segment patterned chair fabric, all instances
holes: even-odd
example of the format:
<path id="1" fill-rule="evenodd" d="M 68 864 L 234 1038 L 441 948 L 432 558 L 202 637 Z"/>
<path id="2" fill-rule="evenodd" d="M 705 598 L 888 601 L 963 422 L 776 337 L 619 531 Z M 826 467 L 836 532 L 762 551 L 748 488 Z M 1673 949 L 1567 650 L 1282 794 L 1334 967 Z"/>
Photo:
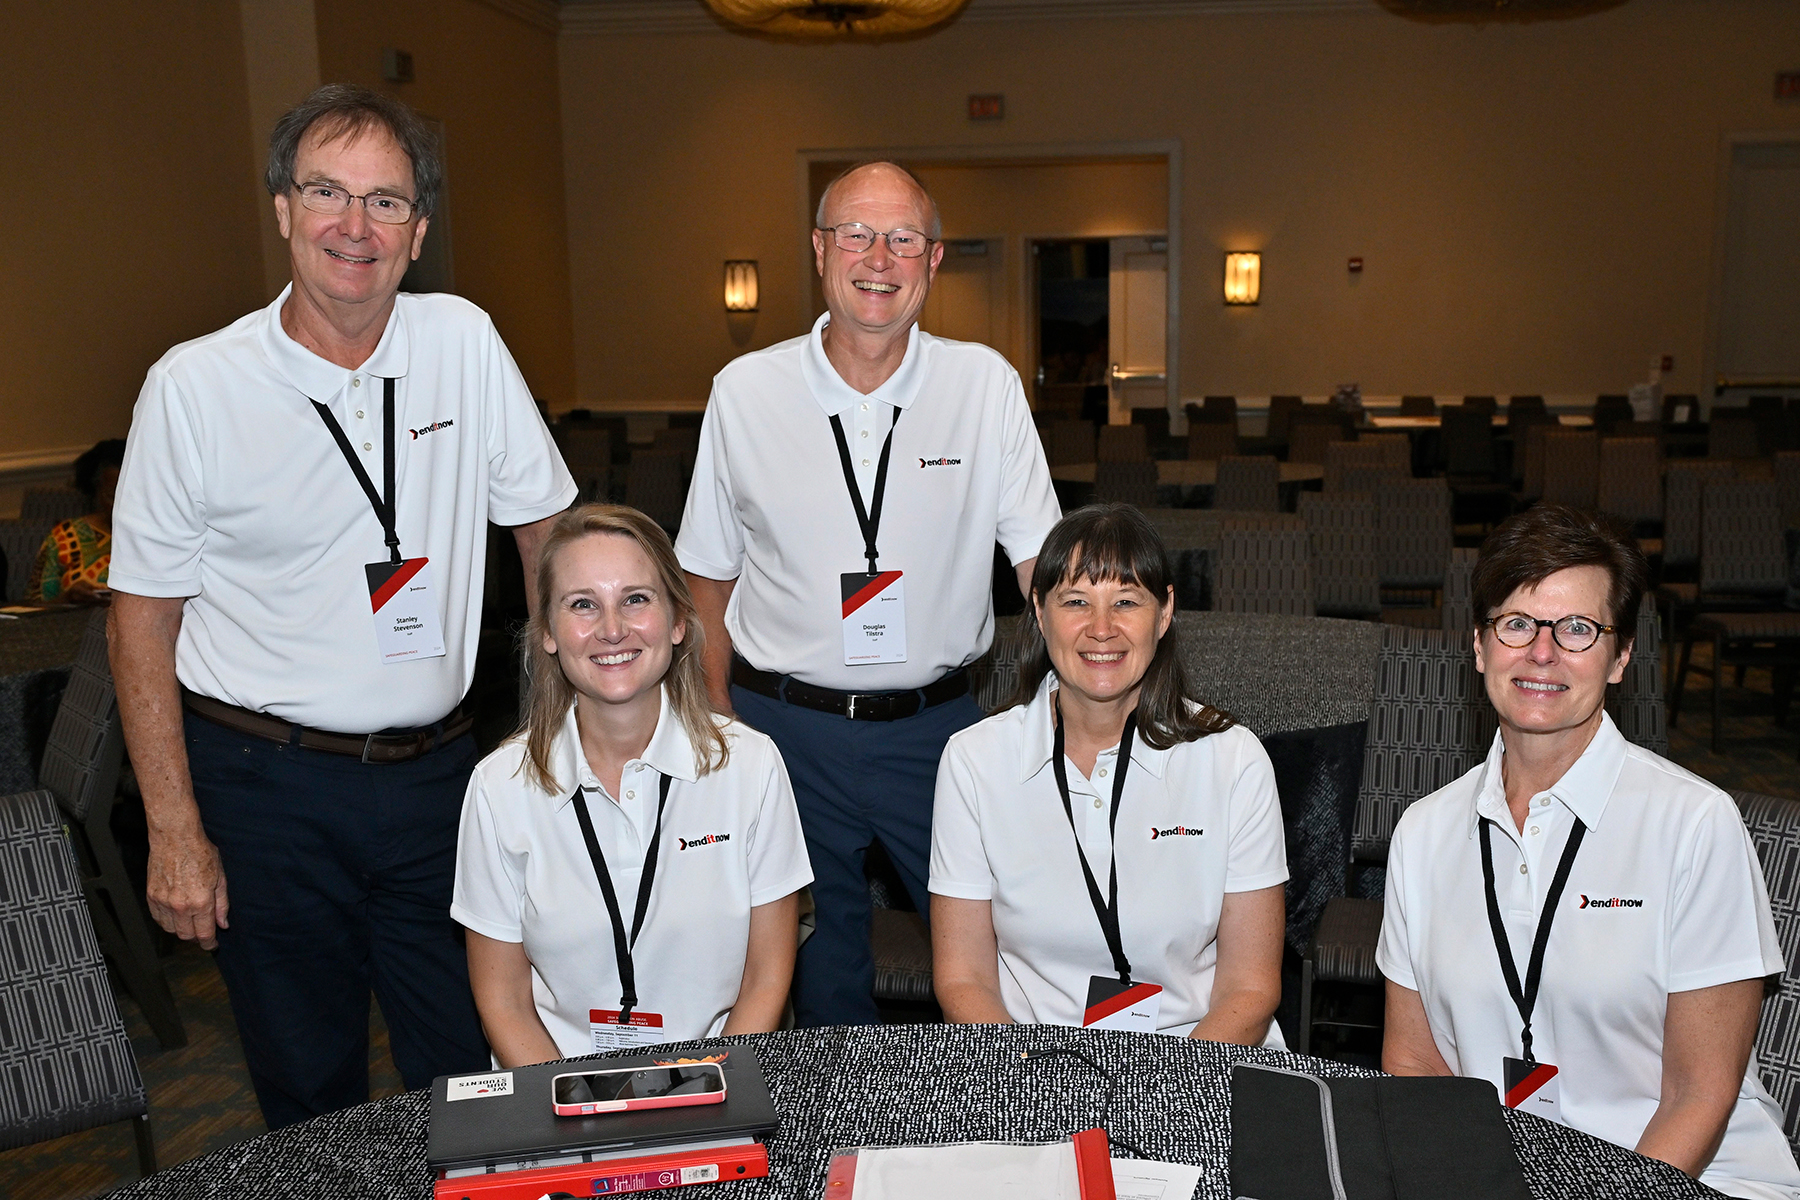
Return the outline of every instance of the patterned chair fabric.
<path id="1" fill-rule="evenodd" d="M 1779 500 L 1773 480 L 1716 480 L 1705 483 L 1703 495 L 1700 588 L 1702 594 L 1724 592 L 1780 594 L 1786 592 L 1787 562 Z"/>
<path id="2" fill-rule="evenodd" d="M 77 823 L 84 823 L 96 804 L 109 813 L 121 770 L 124 746 L 108 659 L 104 610 L 97 610 L 89 619 L 44 752 L 39 777 L 41 785 L 52 790 L 60 806 Z"/>
<path id="3" fill-rule="evenodd" d="M 1219 460 L 1213 499 L 1214 509 L 1238 512 L 1279 512 L 1280 466 L 1272 456 L 1229 456 Z"/>
<path id="4" fill-rule="evenodd" d="M 1227 522 L 1220 531 L 1220 548 L 1213 585 L 1214 610 L 1225 612 L 1250 612 L 1313 616 L 1313 587 L 1310 564 L 1310 539 L 1305 529 L 1269 530 Z"/>
<path id="5" fill-rule="evenodd" d="M 674 451 L 634 450 L 628 469 L 626 485 L 626 503 L 640 510 L 666 529 L 673 530 L 679 525 L 685 503 L 686 493 L 681 455 Z"/>
<path id="6" fill-rule="evenodd" d="M 1533 420 L 1521 430 L 1515 429 L 1515 438 L 1521 444 L 1519 474 L 1521 479 L 1519 498 L 1524 501 L 1534 501 L 1542 497 L 1544 488 L 1544 439 L 1548 431 L 1556 426 L 1547 420 L 1542 422 Z"/>
<path id="7" fill-rule="evenodd" d="M 1367 491 L 1373 489 L 1357 484 L 1385 476 L 1410 477 L 1410 461 L 1396 456 L 1391 442 L 1365 438 L 1355 442 L 1333 442 L 1325 446 L 1325 472 L 1323 490 L 1329 493 L 1345 491 Z"/>
<path id="8" fill-rule="evenodd" d="M 1597 506 L 1601 511 L 1632 521 L 1661 521 L 1663 517 L 1661 454 L 1657 439 L 1608 437 L 1601 440 L 1600 449 Z"/>
<path id="9" fill-rule="evenodd" d="M 1733 465 L 1728 462 L 1677 460 L 1666 463 L 1665 471 L 1664 566 L 1691 566 L 1699 562 L 1701 545 L 1701 504 L 1704 485 L 1709 481 L 1732 479 L 1735 473 Z"/>
<path id="10" fill-rule="evenodd" d="M 1379 569 L 1377 507 L 1372 493 L 1339 493 L 1333 495 L 1303 491 L 1299 498 L 1299 514 L 1309 532 L 1316 613 L 1357 617 L 1379 614 L 1381 602 Z"/>
<path id="11" fill-rule="evenodd" d="M 1665 685 L 1665 664 L 1661 646 L 1661 627 L 1655 605 L 1647 598 L 1640 608 L 1632 657 L 1621 683 L 1608 689 L 1607 709 L 1626 740 L 1666 757 L 1669 751 Z"/>
<path id="12" fill-rule="evenodd" d="M 50 792 L 42 790 L 0 797 L 0 985 L 0 1149 L 14 1148 L 147 1113 L 144 1085 L 110 989 L 96 936 L 83 901 L 79 872 L 62 829 L 62 817 Z"/>
<path id="13" fill-rule="evenodd" d="M 80 491 L 72 487 L 27 488 L 23 494 L 20 510 L 20 518 L 58 522 L 87 514 L 93 510 L 93 502 Z"/>
<path id="14" fill-rule="evenodd" d="M 971 693 L 984 711 L 990 714 L 996 711 L 1011 698 L 1017 685 L 1019 664 L 1020 640 L 1024 623 L 1023 615 L 996 616 L 993 642 L 988 651 L 969 666 Z"/>
<path id="15" fill-rule="evenodd" d="M 7 603 L 18 603 L 24 596 L 25 589 L 44 539 L 56 522 L 45 518 L 23 518 L 15 520 L 0 520 L 0 556 L 6 565 L 6 577 L 4 581 L 4 598 Z"/>
<path id="16" fill-rule="evenodd" d="M 1267 421 L 1267 435 L 1274 444 L 1284 446 L 1289 444 L 1294 413 L 1304 405 L 1301 396 L 1277 395 L 1270 398 Z"/>
<path id="17" fill-rule="evenodd" d="M 923 918 L 916 912 L 877 906 L 871 909 L 871 945 L 875 971 L 872 993 L 879 1000 L 924 1003 L 935 1001 L 929 931 Z"/>
<path id="18" fill-rule="evenodd" d="M 1235 424 L 1229 424 L 1194 421 L 1189 425 L 1187 456 L 1190 461 L 1216 461 L 1227 456 L 1235 456 L 1238 452 L 1238 431 Z"/>
<path id="19" fill-rule="evenodd" d="M 1102 460 L 1096 464 L 1094 497 L 1099 502 L 1123 502 L 1143 508 L 1151 507 L 1155 504 L 1158 475 L 1157 463 L 1146 458 L 1138 460 L 1118 461 Z"/>
<path id="20" fill-rule="evenodd" d="M 1782 974 L 1778 988 L 1766 997 L 1754 1045 L 1760 1078 L 1784 1113 L 1783 1127 L 1791 1145 L 1800 1153 L 1800 975 L 1793 970 L 1793 964 L 1800 963 L 1800 802 L 1747 791 L 1732 790 L 1761 862 L 1782 955 L 1791 968 Z"/>
<path id="21" fill-rule="evenodd" d="M 1474 621 L 1472 587 L 1472 574 L 1479 552 L 1471 548 L 1453 548 L 1445 571 L 1441 611 L 1441 628 L 1453 637 L 1459 634 L 1466 639 L 1470 636 Z"/>
<path id="22" fill-rule="evenodd" d="M 1295 420 L 1290 431 L 1288 461 L 1322 464 L 1325 460 L 1325 449 L 1329 444 L 1345 440 L 1345 434 L 1341 424 L 1335 420 Z"/>
<path id="23" fill-rule="evenodd" d="M 1594 507 L 1597 495 L 1599 440 L 1593 431 L 1547 427 L 1543 435 L 1543 500 L 1586 508 Z"/>
<path id="24" fill-rule="evenodd" d="M 1773 469 L 1784 527 L 1790 529 L 1800 527 L 1800 451 L 1782 451 L 1773 455 Z"/>
<path id="25" fill-rule="evenodd" d="M 1046 448 L 1049 465 L 1056 466 L 1097 461 L 1096 452 L 1096 432 L 1093 423 L 1083 420 L 1057 419 L 1048 427 Z"/>
<path id="26" fill-rule="evenodd" d="M 606 500 L 609 494 L 612 453 L 611 430 L 601 426 L 559 424 L 552 429 L 566 464 L 578 486 L 580 499 L 585 502 Z"/>
<path id="27" fill-rule="evenodd" d="M 1452 499 L 1448 484 L 1441 479 L 1397 479 L 1377 493 L 1381 583 L 1385 586 L 1407 588 L 1435 588 L 1441 586 L 1444 569 L 1452 546 Z"/>
<path id="28" fill-rule="evenodd" d="M 1318 925 L 1310 957 L 1314 979 L 1329 981 L 1345 981 L 1369 985 L 1378 985 L 1382 978 L 1375 960 L 1383 912 L 1383 900 L 1346 897 L 1337 897 L 1328 904 Z"/>
<path id="29" fill-rule="evenodd" d="M 1114 462 L 1147 460 L 1151 457 L 1148 447 L 1148 432 L 1143 425 L 1108 425 L 1098 428 L 1097 462 Z"/>

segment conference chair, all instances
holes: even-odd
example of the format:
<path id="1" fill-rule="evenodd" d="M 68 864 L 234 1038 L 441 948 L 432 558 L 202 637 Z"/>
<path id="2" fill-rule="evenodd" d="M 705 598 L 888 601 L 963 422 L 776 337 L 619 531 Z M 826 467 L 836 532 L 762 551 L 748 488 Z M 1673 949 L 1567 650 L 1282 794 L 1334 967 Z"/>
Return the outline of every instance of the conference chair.
<path id="1" fill-rule="evenodd" d="M 1229 521 L 1223 523 L 1213 586 L 1213 610 L 1223 612 L 1246 612 L 1312 616 L 1314 603 L 1310 559 L 1310 537 L 1305 527 L 1295 518 L 1291 528 L 1275 529 Z"/>
<path id="2" fill-rule="evenodd" d="M 578 486 L 578 497 L 583 502 L 606 501 L 609 497 L 612 444 L 611 432 L 606 427 L 574 424 L 559 424 L 552 427 L 552 433 L 566 465 Z"/>
<path id="3" fill-rule="evenodd" d="M 625 502 L 649 516 L 666 530 L 673 532 L 680 524 L 686 496 L 682 456 L 680 452 L 634 449 L 626 477 Z"/>
<path id="4" fill-rule="evenodd" d="M 1436 416 L 1438 411 L 1435 397 L 1430 395 L 1410 395 L 1401 397 L 1401 405 L 1400 412 L 1402 416 Z"/>
<path id="5" fill-rule="evenodd" d="M 1599 460 L 1599 440 L 1593 431 L 1548 426 L 1543 434 L 1543 500 L 1571 505 L 1580 508 L 1593 508 L 1596 504 Z"/>
<path id="6" fill-rule="evenodd" d="M 0 520 L 0 557 L 7 565 L 4 596 L 6 604 L 18 603 L 25 598 L 24 593 L 44 540 L 55 522 L 44 518 L 22 518 L 14 520 Z"/>
<path id="7" fill-rule="evenodd" d="M 1599 476 L 1597 486 L 1597 507 L 1603 512 L 1619 518 L 1642 535 L 1639 545 L 1648 554 L 1662 551 L 1662 541 L 1651 536 L 1662 529 L 1664 515 L 1661 453 L 1658 441 L 1651 437 L 1602 437 L 1599 450 Z"/>
<path id="8" fill-rule="evenodd" d="M 1239 452 L 1239 434 L 1235 424 L 1214 423 L 1191 421 L 1189 427 L 1187 450 L 1187 459 L 1197 461 L 1215 461 L 1228 456 L 1236 456 Z"/>
<path id="9" fill-rule="evenodd" d="M 1227 456 L 1219 459 L 1213 497 L 1213 509 L 1240 512 L 1278 512 L 1280 508 L 1279 496 L 1280 466 L 1272 456 Z"/>
<path id="10" fill-rule="evenodd" d="M 1276 395 L 1269 398 L 1266 435 L 1272 445 L 1284 448 L 1289 444 L 1294 414 L 1303 407 L 1303 398 L 1295 395 Z"/>
<path id="11" fill-rule="evenodd" d="M 1157 462 L 1147 459 L 1115 461 L 1103 459 L 1096 464 L 1094 498 L 1101 502 L 1125 502 L 1144 509 L 1155 505 L 1158 476 Z"/>
<path id="12" fill-rule="evenodd" d="M 1298 514 L 1308 530 L 1312 558 L 1315 612 L 1322 616 L 1374 619 L 1380 616 L 1381 604 L 1377 505 L 1373 493 L 1338 492 L 1332 494 L 1301 492 L 1298 503 Z"/>
<path id="13" fill-rule="evenodd" d="M 1084 420 L 1056 419 L 1051 422 L 1047 431 L 1046 448 L 1048 463 L 1051 467 L 1092 462 L 1096 462 L 1096 432 L 1093 423 Z"/>
<path id="14" fill-rule="evenodd" d="M 1790 964 L 1800 961 L 1800 801 L 1735 789 L 1731 793 L 1743 817 L 1760 862 L 1783 960 Z M 1774 987 L 1766 989 L 1754 1045 L 1759 1077 L 1783 1113 L 1782 1126 L 1791 1146 L 1800 1153 L 1800 976 L 1790 969 L 1782 974 Z"/>
<path id="15" fill-rule="evenodd" d="M 33 519 L 57 522 L 85 515 L 93 510 L 93 502 L 82 492 L 72 487 L 38 487 L 25 489 L 21 500 L 20 515 L 21 519 Z"/>
<path id="16" fill-rule="evenodd" d="M 1131 423 L 1130 425 L 1106 425 L 1098 428 L 1097 461 L 1104 462 L 1150 460 L 1146 427 Z"/>
<path id="17" fill-rule="evenodd" d="M 1446 481 L 1439 479 L 1402 479 L 1392 481 L 1377 493 L 1381 583 L 1384 588 L 1434 592 L 1441 586 L 1443 570 L 1452 546 L 1451 495 Z"/>
<path id="18" fill-rule="evenodd" d="M 1714 459 L 1746 459 L 1759 457 L 1760 452 L 1757 418 L 1747 410 L 1715 407 L 1711 415 L 1708 432 L 1707 457 Z"/>

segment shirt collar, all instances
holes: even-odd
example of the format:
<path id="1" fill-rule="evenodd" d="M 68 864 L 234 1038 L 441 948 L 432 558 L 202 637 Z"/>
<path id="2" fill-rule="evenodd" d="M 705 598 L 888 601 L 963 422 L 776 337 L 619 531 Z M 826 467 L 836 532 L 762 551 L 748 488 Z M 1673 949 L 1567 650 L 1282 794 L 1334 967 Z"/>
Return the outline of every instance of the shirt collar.
<path id="1" fill-rule="evenodd" d="M 291 282 L 264 311 L 258 334 L 260 345 L 277 372 L 310 400 L 326 401 L 342 392 L 352 375 L 361 374 L 382 378 L 398 378 L 407 375 L 409 357 L 409 339 L 405 315 L 405 297 L 397 295 L 385 329 L 374 351 L 366 362 L 354 369 L 339 366 L 320 357 L 293 339 L 282 326 L 279 313 L 293 291 Z"/>
<path id="2" fill-rule="evenodd" d="M 662 685 L 657 726 L 644 752 L 636 759 L 662 774 L 682 782 L 691 783 L 699 778 L 694 752 L 684 727 L 673 709 L 667 687 Z M 552 750 L 551 764 L 559 785 L 570 789 L 556 799 L 558 809 L 572 801 L 576 785 L 598 790 L 598 783 L 582 752 L 574 705 L 571 704 Z"/>
<path id="3" fill-rule="evenodd" d="M 878 400 L 906 410 L 917 396 L 923 381 L 925 352 L 917 323 L 909 331 L 907 348 L 900 365 L 893 375 L 879 387 L 866 395 L 855 391 L 842 377 L 828 359 L 823 346 L 822 333 L 831 318 L 828 311 L 817 319 L 805 341 L 801 359 L 802 375 L 814 399 L 828 416 L 840 414 L 859 401 Z"/>
<path id="4" fill-rule="evenodd" d="M 1048 672 L 1024 714 L 1024 733 L 1018 765 L 1020 783 L 1028 781 L 1050 764 L 1054 749 L 1051 694 L 1058 684 L 1054 672 Z M 1141 736 L 1133 736 L 1131 757 L 1132 763 L 1157 778 L 1163 778 L 1170 749 L 1158 749 L 1147 745 Z"/>
<path id="5" fill-rule="evenodd" d="M 1563 804 L 1590 829 L 1596 828 L 1602 819 L 1626 758 L 1627 743 L 1608 714 L 1603 711 L 1601 724 L 1583 754 L 1546 793 Z M 1504 741 L 1498 730 L 1484 765 L 1469 828 L 1471 838 L 1477 831 L 1480 819 L 1485 817 L 1499 823 L 1512 820 L 1506 802 L 1501 766 L 1504 755 Z"/>

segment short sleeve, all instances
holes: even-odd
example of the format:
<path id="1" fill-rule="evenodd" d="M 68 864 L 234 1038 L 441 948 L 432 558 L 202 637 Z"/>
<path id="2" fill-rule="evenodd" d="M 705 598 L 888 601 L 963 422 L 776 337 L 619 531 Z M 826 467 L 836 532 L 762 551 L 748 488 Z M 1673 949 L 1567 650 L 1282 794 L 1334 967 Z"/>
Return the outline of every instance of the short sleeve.
<path id="1" fill-rule="evenodd" d="M 1721 793 L 1710 798 L 1683 843 L 1686 854 L 1678 865 L 1671 896 L 1668 991 L 1686 991 L 1778 973 L 1784 969 L 1759 859 L 1740 815 L 1728 797 Z"/>
<path id="2" fill-rule="evenodd" d="M 994 881 L 982 838 L 975 778 L 969 761 L 953 740 L 941 757 L 935 792 L 928 890 L 932 893 L 963 900 L 990 901 L 994 894 Z"/>
<path id="3" fill-rule="evenodd" d="M 794 893 L 811 882 L 813 875 L 788 774 L 778 751 L 770 742 L 759 766 L 759 808 L 747 847 L 750 906 L 755 907 L 775 901 Z"/>
<path id="4" fill-rule="evenodd" d="M 57 600 L 62 591 L 62 568 L 57 549 L 57 534 L 64 527 L 60 525 L 46 535 L 37 553 L 23 596 L 29 602 Z"/>
<path id="5" fill-rule="evenodd" d="M 716 380 L 702 423 L 693 474 L 675 547 L 683 569 L 706 579 L 736 580 L 741 572 L 745 549 L 744 536 L 730 477 L 722 413 L 726 406 Z"/>
<path id="6" fill-rule="evenodd" d="M 999 510 L 996 536 L 1014 566 L 1037 555 L 1045 538 L 1061 517 L 1041 440 L 1037 434 L 1019 378 L 1009 367 L 1005 372 L 1002 425 L 1004 440 Z"/>
<path id="7" fill-rule="evenodd" d="M 1406 874 L 1404 854 L 1406 822 L 1403 818 L 1391 841 L 1387 860 L 1383 909 L 1376 956 L 1378 970 L 1388 980 L 1414 991 L 1419 990 L 1412 967 L 1405 885 Z"/>
<path id="8" fill-rule="evenodd" d="M 116 590 L 147 597 L 187 598 L 201 591 L 200 561 L 206 535 L 206 496 L 201 445 L 192 410 L 168 372 L 160 364 L 150 371 L 135 407 L 115 499 L 109 583 Z"/>
<path id="9" fill-rule="evenodd" d="M 496 525 L 513 526 L 528 524 L 559 513 L 574 501 L 579 492 L 516 364 L 490 321 L 485 331 L 490 343 L 484 356 L 483 404 L 489 473 L 489 517 Z"/>
<path id="10" fill-rule="evenodd" d="M 1257 890 L 1285 882 L 1289 876 L 1285 855 L 1285 837 L 1273 767 L 1259 740 L 1240 726 L 1233 734 L 1212 736 L 1232 736 L 1243 746 L 1242 761 L 1232 788 L 1229 805 L 1229 840 L 1224 891 L 1228 893 Z"/>
<path id="11" fill-rule="evenodd" d="M 479 770 L 471 779 L 465 797 L 459 831 L 451 917 L 464 927 L 497 941 L 523 943 L 524 884 L 513 863 L 508 862 Z"/>

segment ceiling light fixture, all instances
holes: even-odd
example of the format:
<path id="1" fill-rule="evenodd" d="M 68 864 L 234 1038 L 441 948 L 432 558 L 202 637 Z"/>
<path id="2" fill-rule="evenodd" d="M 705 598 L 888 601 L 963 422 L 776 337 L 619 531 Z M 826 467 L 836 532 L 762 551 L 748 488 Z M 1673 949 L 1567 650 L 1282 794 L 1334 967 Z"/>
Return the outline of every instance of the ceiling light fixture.
<path id="1" fill-rule="evenodd" d="M 911 33 L 930 28 L 951 18 L 968 0 L 861 0 L 857 2 L 832 3 L 821 0 L 705 0 L 708 8 L 726 23 L 752 31 L 777 35 L 823 38 L 852 35 L 871 36 Z"/>

